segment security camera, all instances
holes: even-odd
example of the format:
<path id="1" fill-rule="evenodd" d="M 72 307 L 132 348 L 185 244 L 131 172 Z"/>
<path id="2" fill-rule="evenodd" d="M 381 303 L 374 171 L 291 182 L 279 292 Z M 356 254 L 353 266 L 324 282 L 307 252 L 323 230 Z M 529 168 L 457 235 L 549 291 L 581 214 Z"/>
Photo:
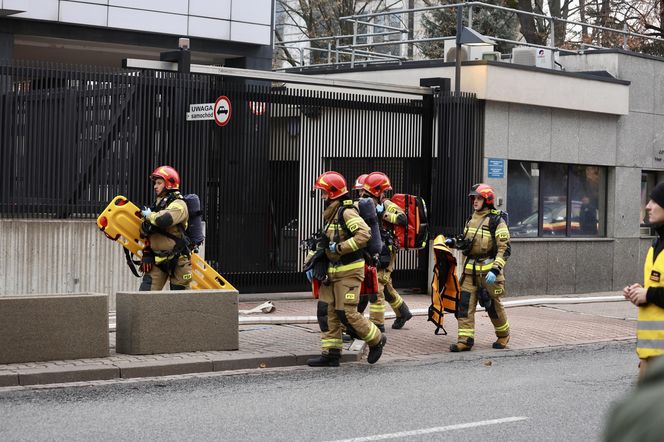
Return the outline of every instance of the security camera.
<path id="1" fill-rule="evenodd" d="M 188 38 L 179 38 L 178 43 L 178 47 L 182 50 L 189 50 L 190 48 L 190 39 Z"/>

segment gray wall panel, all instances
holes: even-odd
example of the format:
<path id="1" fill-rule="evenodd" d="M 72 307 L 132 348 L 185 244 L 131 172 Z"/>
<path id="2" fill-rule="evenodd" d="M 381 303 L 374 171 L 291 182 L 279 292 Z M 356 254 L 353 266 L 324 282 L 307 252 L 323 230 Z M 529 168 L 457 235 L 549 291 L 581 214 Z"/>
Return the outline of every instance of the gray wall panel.
<path id="1" fill-rule="evenodd" d="M 648 168 L 652 167 L 652 159 L 653 141 L 655 130 L 653 126 L 654 120 L 652 114 L 642 113 L 629 113 L 631 115 L 618 119 L 618 149 L 616 161 L 617 165 L 622 166 L 631 166 Z"/>
<path id="2" fill-rule="evenodd" d="M 508 294 L 512 296 L 540 295 L 546 293 L 548 263 L 546 257 L 546 244 L 539 242 L 517 242 L 512 244 L 512 255 L 507 264 L 506 269 L 506 286 Z"/>
<path id="3" fill-rule="evenodd" d="M 535 161 L 549 161 L 551 149 L 551 110 L 548 108 L 543 108 L 532 106 L 523 106 L 511 105 L 509 119 L 509 157 L 515 159 L 527 159 Z"/>
<path id="4" fill-rule="evenodd" d="M 619 167 L 615 169 L 615 198 L 613 202 L 615 208 L 613 212 L 613 236 L 617 238 L 633 238 L 639 236 L 640 190 L 641 170 L 636 168 L 629 168 Z"/>
<path id="5" fill-rule="evenodd" d="M 612 242 L 578 242 L 576 249 L 577 253 L 576 262 L 576 282 L 575 293 L 581 293 L 612 290 L 613 286 L 613 266 L 614 246 Z"/>
<path id="6" fill-rule="evenodd" d="M 623 80 L 627 80 L 632 82 L 629 88 L 629 107 L 630 111 L 653 113 L 655 100 L 654 101 L 655 65 L 657 62 L 649 59 L 621 54 L 619 57 L 619 68 L 618 77 Z"/>
<path id="7" fill-rule="evenodd" d="M 508 158 L 509 134 L 509 104 L 491 101 L 485 101 L 485 123 L 484 134 L 485 140 L 485 156 L 489 157 Z"/>
<path id="8" fill-rule="evenodd" d="M 576 247 L 574 242 L 544 242 L 540 244 L 541 254 L 546 253 L 547 265 L 547 294 L 561 294 L 574 293 L 576 277 Z"/>
<path id="9" fill-rule="evenodd" d="M 664 112 L 664 69 L 659 68 L 655 68 L 654 77 L 653 89 L 652 93 L 654 97 L 654 113 L 662 115 Z"/>
<path id="10" fill-rule="evenodd" d="M 613 115 L 595 114 L 580 111 L 579 116 L 580 122 L 578 163 L 583 164 L 592 164 L 611 165 L 615 164 L 616 159 L 617 141 L 617 127 L 618 117 Z"/>
<path id="11" fill-rule="evenodd" d="M 640 281 L 641 277 L 643 262 L 640 258 L 640 239 L 635 238 L 631 239 L 616 239 L 614 243 L 613 286 L 613 290 L 621 290 L 627 285 Z"/>
<path id="12" fill-rule="evenodd" d="M 581 113 L 573 111 L 556 109 L 552 109 L 552 128 L 551 151 L 550 160 L 556 162 L 577 162 L 579 157 L 580 129 Z"/>

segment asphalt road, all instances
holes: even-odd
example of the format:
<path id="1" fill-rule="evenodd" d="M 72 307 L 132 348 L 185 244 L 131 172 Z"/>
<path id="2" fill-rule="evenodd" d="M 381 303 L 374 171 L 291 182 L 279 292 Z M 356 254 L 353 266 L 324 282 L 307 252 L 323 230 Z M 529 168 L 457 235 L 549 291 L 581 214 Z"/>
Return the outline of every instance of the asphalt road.
<path id="1" fill-rule="evenodd" d="M 228 374 L 196 375 L 146 381 L 95 383 L 87 386 L 0 392 L 0 440 L 215 440 L 296 441 L 361 439 L 357 440 L 550 441 L 599 441 L 609 405 L 632 387 L 637 373 L 634 344 L 623 342 L 591 345 L 544 351 L 471 352 L 459 355 L 455 360 L 435 358 L 368 365 L 364 362 L 343 365 L 340 369 L 289 368 Z"/>

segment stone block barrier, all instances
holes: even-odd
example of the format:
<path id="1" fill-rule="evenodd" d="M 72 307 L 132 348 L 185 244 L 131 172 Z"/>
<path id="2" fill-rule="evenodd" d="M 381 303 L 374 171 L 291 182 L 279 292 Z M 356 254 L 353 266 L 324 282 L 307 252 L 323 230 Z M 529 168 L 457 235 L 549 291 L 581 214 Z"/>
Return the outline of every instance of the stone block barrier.
<path id="1" fill-rule="evenodd" d="M 140 355 L 147 354 L 224 350 L 237 350 L 239 346 L 238 291 L 233 290 L 186 290 L 182 291 L 120 292 L 116 293 L 116 353 Z"/>
<path id="2" fill-rule="evenodd" d="M 0 364 L 105 357 L 109 356 L 108 311 L 108 294 L 81 293 L 79 294 L 58 294 L 0 297 Z"/>

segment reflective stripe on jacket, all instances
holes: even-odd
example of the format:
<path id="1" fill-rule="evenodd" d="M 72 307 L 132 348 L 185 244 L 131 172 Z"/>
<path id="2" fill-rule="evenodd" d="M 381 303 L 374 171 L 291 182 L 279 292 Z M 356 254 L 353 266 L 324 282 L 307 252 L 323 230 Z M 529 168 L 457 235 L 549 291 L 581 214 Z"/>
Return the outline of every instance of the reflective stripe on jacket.
<path id="1" fill-rule="evenodd" d="M 637 335 L 637 355 L 642 359 L 664 354 L 664 309 L 652 303 L 648 303 L 639 307 L 638 312 Z M 654 249 L 651 245 L 646 258 L 644 268 L 644 286 L 646 289 L 652 287 L 664 287 L 664 253 L 660 253 L 653 263 Z"/>
<path id="2" fill-rule="evenodd" d="M 468 253 L 469 259 L 464 269 L 464 273 L 469 274 L 473 274 L 473 265 L 475 268 L 475 272 L 485 273 L 492 269 L 497 269 L 501 278 L 507 258 L 506 251 L 507 251 L 510 239 L 508 227 L 503 220 L 498 223 L 494 238 L 492 235 L 489 227 L 491 214 L 490 209 L 487 208 L 474 212 L 471 218 L 466 224 L 464 231 L 464 238 L 468 240 L 473 240 L 472 247 Z M 495 249 L 496 255 L 492 256 Z"/>

